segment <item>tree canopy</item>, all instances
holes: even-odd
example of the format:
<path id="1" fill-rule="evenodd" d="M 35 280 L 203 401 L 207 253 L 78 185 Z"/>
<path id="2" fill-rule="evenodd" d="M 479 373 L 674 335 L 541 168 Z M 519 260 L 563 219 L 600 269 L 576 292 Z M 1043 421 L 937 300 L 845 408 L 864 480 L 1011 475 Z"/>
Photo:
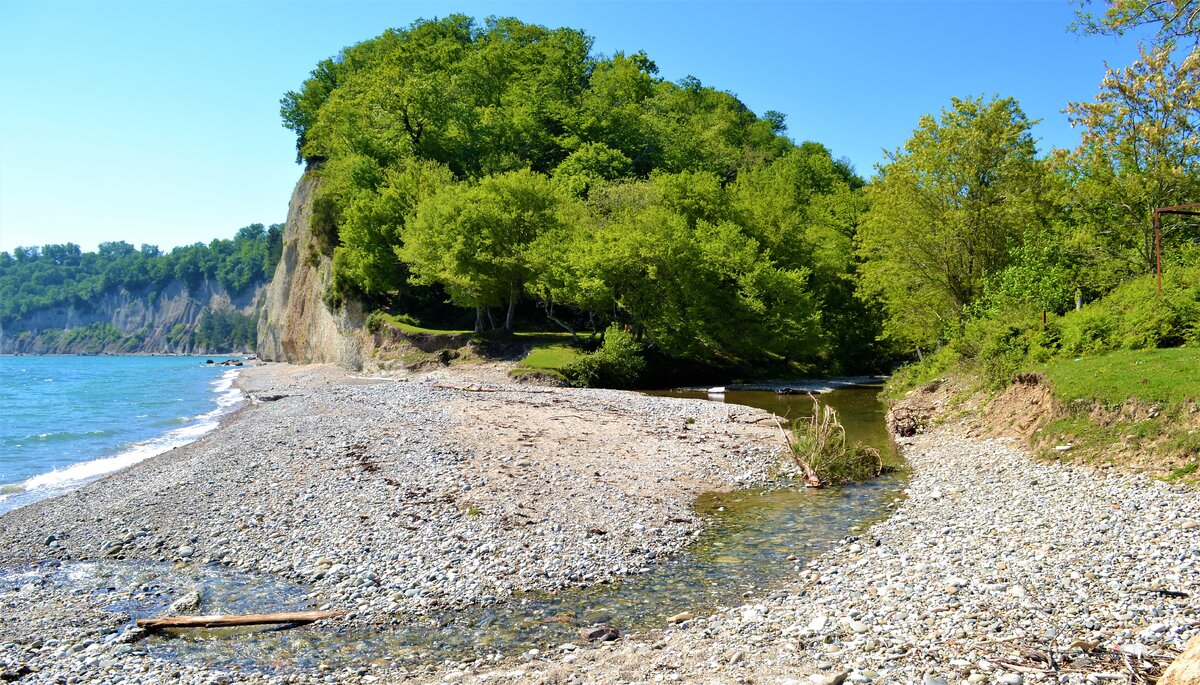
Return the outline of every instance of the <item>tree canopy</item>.
<path id="1" fill-rule="evenodd" d="M 510 332 L 521 313 L 570 329 L 605 330 L 611 322 L 628 328 L 636 340 L 670 356 L 736 365 L 767 361 L 835 369 L 843 350 L 859 350 L 858 369 L 878 361 L 878 314 L 853 299 L 854 235 L 863 204 L 861 178 L 818 143 L 794 144 L 778 111 L 758 116 L 733 95 L 689 77 L 675 84 L 662 79 L 646 53 L 595 55 L 590 37 L 574 29 L 551 29 L 508 18 L 473 19 L 455 15 L 388 31 L 320 63 L 300 89 L 282 99 L 283 122 L 297 134 L 298 151 L 321 179 L 314 200 L 313 234 L 334 265 L 332 303 L 349 298 L 400 312 L 419 300 L 434 317 L 470 310 L 479 330 L 493 319 L 490 308 L 504 308 L 499 327 Z M 834 324 L 849 311 L 863 316 L 858 325 Z M 444 298 L 451 308 L 428 306 L 430 298 Z"/>

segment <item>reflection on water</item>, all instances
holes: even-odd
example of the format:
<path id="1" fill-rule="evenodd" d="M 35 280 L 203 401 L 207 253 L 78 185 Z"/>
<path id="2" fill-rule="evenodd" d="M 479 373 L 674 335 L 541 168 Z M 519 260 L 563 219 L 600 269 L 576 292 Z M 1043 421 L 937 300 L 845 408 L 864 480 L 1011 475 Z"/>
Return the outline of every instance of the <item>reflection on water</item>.
<path id="1" fill-rule="evenodd" d="M 528 593 L 498 605 L 441 612 L 415 620 L 406 616 L 394 626 L 384 624 L 368 632 L 324 623 L 293 631 L 214 630 L 154 638 L 143 644 L 155 656 L 194 663 L 254 670 L 286 670 L 327 665 L 412 664 L 469 659 L 494 653 L 513 654 L 534 647 L 541 649 L 579 640 L 579 627 L 603 623 L 628 632 L 663 626 L 668 617 L 686 611 L 696 615 L 784 591 L 796 568 L 849 534 L 851 527 L 880 519 L 903 487 L 903 476 L 888 476 L 860 486 L 812 490 L 781 482 L 762 487 L 700 496 L 695 508 L 711 522 L 695 543 L 673 560 L 656 566 L 651 572 L 596 586 L 553 593 Z M 97 581 L 107 589 L 135 585 L 142 590 L 114 596 L 113 608 L 139 616 L 152 615 L 165 609 L 164 589 L 191 583 L 203 591 L 205 613 L 279 611 L 304 608 L 306 588 L 237 573 L 218 567 L 189 571 L 190 578 L 177 577 L 179 571 L 155 565 L 140 565 L 141 576 Z M 895 454 L 883 425 L 884 406 L 877 400 L 877 388 L 846 388 L 821 396 L 838 410 L 850 438 Z M 807 396 L 783 396 L 770 392 L 734 392 L 723 400 L 758 407 L 795 419 L 812 411 Z M 703 397 L 703 393 L 654 393 Z"/>
<path id="2" fill-rule="evenodd" d="M 885 424 L 887 405 L 880 397 L 881 385 L 857 385 L 837 389 L 818 396 L 819 401 L 832 407 L 838 412 L 838 417 L 846 430 L 848 442 L 858 441 L 880 450 L 887 461 L 897 462 L 896 450 Z M 806 420 L 812 416 L 812 400 L 806 394 L 783 394 L 770 391 L 734 391 L 719 395 L 710 395 L 702 391 L 656 391 L 647 394 L 659 396 L 707 399 L 758 408 L 792 420 Z"/>

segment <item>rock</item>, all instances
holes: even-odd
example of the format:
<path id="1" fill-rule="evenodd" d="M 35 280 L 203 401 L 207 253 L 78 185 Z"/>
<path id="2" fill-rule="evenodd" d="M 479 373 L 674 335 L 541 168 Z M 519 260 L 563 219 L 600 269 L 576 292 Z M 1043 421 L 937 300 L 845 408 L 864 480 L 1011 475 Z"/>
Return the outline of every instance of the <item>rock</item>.
<path id="1" fill-rule="evenodd" d="M 997 678 L 997 682 L 1003 685 L 1022 685 L 1023 681 L 1023 677 L 1019 674 L 1015 673 L 1004 673 Z"/>
<path id="2" fill-rule="evenodd" d="M 1200 682 L 1200 633 L 1189 640 L 1184 651 L 1174 660 L 1157 681 L 1158 685 L 1179 685 L 1194 684 Z"/>
<path id="3" fill-rule="evenodd" d="M 828 616 L 824 614 L 820 614 L 813 618 L 808 625 L 808 630 L 815 633 L 821 632 L 826 627 L 828 620 Z"/>
<path id="4" fill-rule="evenodd" d="M 869 631 L 869 627 L 865 623 L 854 620 L 847 621 L 847 625 L 855 634 L 862 634 Z"/>
<path id="5" fill-rule="evenodd" d="M 814 685 L 842 685 L 847 679 L 849 675 L 849 671 L 842 671 L 834 674 L 814 674 L 809 677 L 810 682 Z"/>
<path id="6" fill-rule="evenodd" d="M 181 546 L 177 551 L 177 555 L 182 558 L 189 558 L 193 556 L 195 552 L 194 548 L 191 546 Z"/>
<path id="7" fill-rule="evenodd" d="M 922 685 L 948 685 L 947 679 L 943 677 L 925 676 L 922 681 Z"/>
<path id="8" fill-rule="evenodd" d="M 752 623 L 762 620 L 763 616 L 756 608 L 747 608 L 742 611 L 741 615 L 743 623 Z"/>
<path id="9" fill-rule="evenodd" d="M 693 619 L 694 615 L 692 613 L 684 611 L 667 618 L 667 622 L 670 624 L 676 624 Z"/>
<path id="10" fill-rule="evenodd" d="M 177 614 L 186 614 L 194 612 L 199 609 L 201 602 L 201 595 L 197 590 L 193 589 L 186 593 L 170 605 L 170 612 Z"/>
<path id="11" fill-rule="evenodd" d="M 602 625 L 580 629 L 580 635 L 584 640 L 589 642 L 598 641 L 607 642 L 619 639 L 621 635 L 617 629 Z"/>

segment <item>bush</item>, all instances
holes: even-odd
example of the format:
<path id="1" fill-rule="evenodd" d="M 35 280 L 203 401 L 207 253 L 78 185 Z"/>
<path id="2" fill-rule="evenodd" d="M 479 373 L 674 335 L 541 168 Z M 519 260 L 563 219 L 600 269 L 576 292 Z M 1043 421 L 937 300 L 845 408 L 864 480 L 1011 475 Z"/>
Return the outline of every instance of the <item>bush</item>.
<path id="1" fill-rule="evenodd" d="M 375 310 L 366 319 L 365 325 L 369 333 L 375 334 L 382 330 L 383 326 L 386 322 L 386 314 L 380 310 Z"/>
<path id="2" fill-rule="evenodd" d="M 809 422 L 794 426 L 789 444 L 793 459 L 802 470 L 810 486 L 833 485 L 867 480 L 883 473 L 884 467 L 880 453 L 873 448 L 864 446 L 860 443 L 847 447 L 845 430 L 837 417 L 836 410 L 827 405 L 822 406 L 815 396 L 809 395 L 813 402 L 813 414 Z"/>
<path id="3" fill-rule="evenodd" d="M 614 324 L 605 331 L 603 344 L 597 351 L 567 365 L 563 371 L 572 384 L 578 387 L 594 387 L 627 388 L 634 386 L 645 368 L 645 361 L 642 355 L 642 348 L 633 335 Z"/>

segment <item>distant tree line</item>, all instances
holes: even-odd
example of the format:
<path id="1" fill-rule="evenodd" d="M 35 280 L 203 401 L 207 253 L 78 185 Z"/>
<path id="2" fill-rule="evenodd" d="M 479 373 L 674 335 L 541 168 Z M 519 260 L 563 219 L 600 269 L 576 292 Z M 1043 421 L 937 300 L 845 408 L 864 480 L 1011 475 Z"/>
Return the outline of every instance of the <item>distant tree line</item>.
<path id="1" fill-rule="evenodd" d="M 134 293 L 146 293 L 152 305 L 159 293 L 175 281 L 194 290 L 206 282 L 217 284 L 235 296 L 270 279 L 282 252 L 282 225 L 253 224 L 239 230 L 233 239 L 216 239 L 207 244 L 198 243 L 164 252 L 154 245 L 142 245 L 140 249 L 124 241 L 101 243 L 97 252 L 85 252 L 73 243 L 17 248 L 11 253 L 0 251 L 0 324 L 8 324 L 36 311 L 61 306 L 71 306 L 87 312 L 100 297 L 122 289 Z"/>

